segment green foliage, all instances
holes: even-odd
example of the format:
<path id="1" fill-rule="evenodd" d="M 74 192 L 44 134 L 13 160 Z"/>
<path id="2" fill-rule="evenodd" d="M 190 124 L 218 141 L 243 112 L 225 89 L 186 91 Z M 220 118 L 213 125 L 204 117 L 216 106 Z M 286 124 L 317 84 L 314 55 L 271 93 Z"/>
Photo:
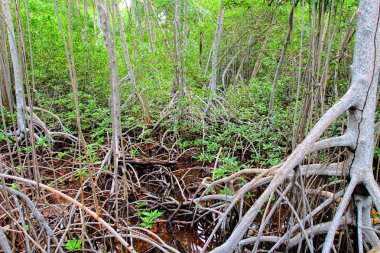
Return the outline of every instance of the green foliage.
<path id="1" fill-rule="evenodd" d="M 136 208 L 140 209 L 147 206 L 147 202 L 143 201 L 141 202 L 139 202 L 135 204 Z"/>
<path id="2" fill-rule="evenodd" d="M 215 180 L 228 176 L 228 174 L 233 173 L 239 170 L 240 168 L 239 163 L 236 157 L 232 157 L 230 158 L 224 158 L 220 159 L 220 166 L 212 172 Z"/>
<path id="3" fill-rule="evenodd" d="M 132 151 L 131 149 L 129 153 L 132 158 L 136 157 L 138 154 L 139 153 L 137 149 L 132 149 Z"/>
<path id="4" fill-rule="evenodd" d="M 1 142 L 7 139 L 6 136 L 6 134 L 2 131 L 0 131 L 0 142 Z"/>
<path id="5" fill-rule="evenodd" d="M 152 228 L 154 223 L 157 218 L 164 214 L 165 213 L 157 210 L 152 210 L 154 211 L 146 212 L 148 211 L 143 211 L 139 212 L 140 216 L 140 218 L 142 221 L 141 226 L 149 228 Z"/>
<path id="6" fill-rule="evenodd" d="M 78 180 L 83 180 L 87 175 L 87 169 L 78 169 L 75 174 L 75 179 Z"/>
<path id="7" fill-rule="evenodd" d="M 246 0 L 223 0 L 225 15 L 218 57 L 218 73 L 227 65 L 233 56 L 238 55 L 233 65 L 242 63 L 242 78 L 237 77 L 232 67 L 227 72 L 224 85 L 218 83 L 217 97 L 209 91 L 210 65 L 207 61 L 213 44 L 219 1 L 206 0 L 189 1 L 189 14 L 187 18 L 188 32 L 187 47 L 183 49 L 181 65 L 186 76 L 186 95 L 173 98 L 171 93 L 177 66 L 173 43 L 174 2 L 169 0 L 158 0 L 153 3 L 156 14 L 164 13 L 167 19 L 155 33 L 154 43 L 150 41 L 147 32 L 143 27 L 141 39 L 135 21 L 130 18 L 128 9 L 122 9 L 121 14 L 128 29 L 126 40 L 129 45 L 132 64 L 137 83 L 137 89 L 146 100 L 153 124 L 145 124 L 141 116 L 142 106 L 136 98 L 134 89 L 129 81 L 120 82 L 121 98 L 121 128 L 134 142 L 155 142 L 165 133 L 170 133 L 162 140 L 181 153 L 187 149 L 196 162 L 213 166 L 219 153 L 218 167 L 212 172 L 215 180 L 228 176 L 245 167 L 271 167 L 279 164 L 291 149 L 293 121 L 291 109 L 296 107 L 300 112 L 302 97 L 296 106 L 296 77 L 297 67 L 290 56 L 298 55 L 300 50 L 300 33 L 304 32 L 304 45 L 309 44 L 312 36 L 309 30 L 301 27 L 301 18 L 305 23 L 305 27 L 309 27 L 311 21 L 308 17 L 313 0 L 305 3 L 303 16 L 298 6 L 294 15 L 294 28 L 292 43 L 288 48 L 286 57 L 277 86 L 274 111 L 269 114 L 268 106 L 273 77 L 285 39 L 288 26 L 288 15 L 293 1 L 283 1 L 274 7 L 264 1 Z M 86 153 L 76 158 L 84 164 L 98 162 L 102 145 L 109 144 L 109 137 L 112 133 L 110 111 L 109 64 L 102 34 L 96 22 L 88 22 L 97 18 L 96 8 L 88 8 L 88 15 L 73 5 L 72 27 L 73 53 L 77 75 L 78 96 L 82 130 L 87 143 Z M 35 87 L 33 103 L 42 108 L 48 108 L 61 119 L 65 127 L 64 131 L 77 135 L 77 122 L 63 42 L 56 18 L 54 6 L 51 1 L 29 0 L 29 6 L 31 38 L 34 55 L 34 73 Z M 343 32 L 349 25 L 347 21 L 356 10 L 357 2 L 349 0 L 342 4 L 342 21 L 336 28 Z M 119 79 L 129 74 L 124 61 L 122 44 L 119 38 L 115 41 Z M 339 93 L 347 87 L 346 78 L 349 68 L 342 63 L 338 68 L 339 77 L 336 81 Z M 264 51 L 260 70 L 254 79 L 250 77 L 267 34 L 271 35 Z M 52 130 L 62 128 L 52 116 L 36 111 Z M 204 103 L 209 97 L 217 101 L 210 115 L 204 116 Z M 336 55 L 343 33 L 337 33 L 332 44 L 331 56 Z M 37 152 L 43 151 L 42 147 L 53 145 L 47 137 L 42 137 L 36 144 Z M 327 136 L 343 132 L 341 121 L 330 126 Z M 7 127 L 17 119 L 2 106 Z M 0 141 L 11 143 L 15 140 L 0 129 Z M 87 170 L 83 169 L 75 171 L 74 176 L 78 181 L 87 175 Z M 67 13 L 67 2 L 58 0 L 60 14 Z M 30 153 L 33 147 L 22 144 L 18 150 L 23 153 Z M 138 149 L 133 148 L 128 150 L 131 157 L 136 157 L 140 154 Z M 57 154 L 58 159 L 65 159 L 70 151 L 62 151 Z M 27 23 L 26 11 L 21 10 L 21 24 Z M 65 30 L 68 24 L 67 15 L 60 15 Z M 275 15 L 275 23 L 270 31 L 271 16 Z M 142 1 L 136 1 L 136 7 L 144 8 Z M 376 147 L 374 157 L 379 158 L 380 150 Z M 247 48 L 253 33 L 255 42 Z M 326 87 L 328 93 L 332 93 L 330 81 Z M 308 65 L 305 53 L 301 64 Z M 380 109 L 376 113 L 376 119 L 380 120 Z M 28 79 L 33 80 L 30 70 Z M 119 31 L 115 25 L 116 38 Z M 240 58 L 248 54 L 247 59 Z M 142 12 L 142 20 L 146 18 Z M 332 63 L 331 68 L 337 67 Z M 63 178 L 59 183 L 64 184 Z M 247 193 L 248 198 L 253 197 Z"/>
<path id="8" fill-rule="evenodd" d="M 234 195 L 233 194 L 231 190 L 232 189 L 225 187 L 227 188 L 225 188 L 221 190 L 220 189 L 220 194 L 230 196 Z"/>
<path id="9" fill-rule="evenodd" d="M 65 180 L 63 179 L 59 179 L 59 183 L 60 185 L 64 185 L 65 184 Z"/>
<path id="10" fill-rule="evenodd" d="M 66 152 L 60 152 L 57 154 L 57 158 L 59 159 L 63 159 L 67 154 Z"/>
<path id="11" fill-rule="evenodd" d="M 374 154 L 375 158 L 379 158 L 380 152 L 380 147 L 375 147 Z"/>
<path id="12" fill-rule="evenodd" d="M 75 238 L 72 239 L 67 241 L 66 245 L 66 249 L 69 251 L 78 251 L 82 249 L 82 240 L 78 240 Z"/>
<path id="13" fill-rule="evenodd" d="M 11 189 L 16 190 L 20 189 L 19 188 L 19 184 L 15 183 L 12 183 L 11 185 Z"/>
<path id="14" fill-rule="evenodd" d="M 267 203 L 268 201 L 273 202 L 275 200 L 275 196 L 273 194 L 267 198 L 266 201 Z"/>
<path id="15" fill-rule="evenodd" d="M 41 137 L 36 143 L 36 148 L 43 147 L 41 146 L 46 146 L 47 141 L 47 137 L 45 136 L 43 137 Z"/>
<path id="16" fill-rule="evenodd" d="M 20 174 L 26 171 L 25 170 L 23 167 L 17 167 L 16 166 L 15 171 Z"/>
<path id="17" fill-rule="evenodd" d="M 250 192 L 248 192 L 243 196 L 246 198 L 252 198 L 256 196 L 256 195 Z"/>

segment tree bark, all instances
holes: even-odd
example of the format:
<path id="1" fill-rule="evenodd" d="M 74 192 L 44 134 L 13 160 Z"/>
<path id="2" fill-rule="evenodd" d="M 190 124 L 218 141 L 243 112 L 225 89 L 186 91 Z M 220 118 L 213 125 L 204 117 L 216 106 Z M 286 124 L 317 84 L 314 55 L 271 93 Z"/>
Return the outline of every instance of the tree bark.
<path id="1" fill-rule="evenodd" d="M 116 149 L 114 151 L 119 154 L 119 137 L 121 133 L 120 124 L 120 99 L 119 78 L 115 46 L 113 41 L 111 37 L 111 33 L 110 20 L 108 12 L 108 8 L 104 6 L 102 0 L 97 0 L 97 7 L 101 23 L 101 26 L 108 54 L 110 74 L 111 103 L 111 107 L 112 129 L 112 140 L 114 144 Z"/>
<path id="2" fill-rule="evenodd" d="M 181 2 L 180 0 L 176 0 L 175 3 L 174 29 L 175 54 L 176 56 L 175 58 L 176 64 L 175 79 L 173 84 L 172 95 L 178 94 L 177 95 L 178 97 L 182 97 L 185 88 L 184 75 L 183 77 L 182 59 L 183 61 L 182 52 L 183 46 L 181 42 L 181 37 L 180 32 L 181 28 L 180 24 Z"/>
<path id="3" fill-rule="evenodd" d="M 122 42 L 125 61 L 127 67 L 128 73 L 129 78 L 133 88 L 133 90 L 140 103 L 142 107 L 143 112 L 142 112 L 144 120 L 145 123 L 149 124 L 150 122 L 149 110 L 148 105 L 138 90 L 136 79 L 132 65 L 129 55 L 129 48 L 127 43 L 124 29 L 124 25 L 122 20 L 117 2 L 118 1 L 112 0 L 113 1 L 114 9 L 115 9 L 118 21 L 120 32 Z"/>
<path id="4" fill-rule="evenodd" d="M 218 61 L 217 55 L 218 57 L 218 51 L 222 33 L 222 28 L 224 16 L 224 12 L 225 12 L 223 5 L 222 0 L 220 0 L 219 5 L 218 14 L 218 18 L 215 36 L 213 45 L 212 50 L 212 68 L 211 81 L 209 85 L 209 87 L 213 95 L 217 94 L 216 93 L 217 85 L 217 81 L 218 67 L 217 65 Z"/>
<path id="5" fill-rule="evenodd" d="M 281 54 L 277 67 L 274 78 L 272 84 L 270 96 L 269 109 L 270 113 L 273 109 L 274 104 L 275 92 L 277 84 L 281 71 L 281 70 L 287 49 L 288 45 L 289 45 L 293 29 L 294 19 L 294 12 L 299 0 L 296 0 L 293 5 L 289 16 L 289 28 L 286 39 Z"/>
<path id="6" fill-rule="evenodd" d="M 364 185 L 372 198 L 377 210 L 380 210 L 380 188 L 374 177 L 372 166 L 374 149 L 374 124 L 377 96 L 377 85 L 379 80 L 380 62 L 380 31 L 379 27 L 380 5 L 380 0 L 361 0 L 360 5 L 352 70 L 352 83 L 345 95 L 326 112 L 314 126 L 310 132 L 274 174 L 273 178 L 265 190 L 245 214 L 228 239 L 223 244 L 212 251 L 220 253 L 231 252 L 236 249 L 240 240 L 242 239 L 257 216 L 259 211 L 266 202 L 267 198 L 273 194 L 281 184 L 283 184 L 290 173 L 301 164 L 307 154 L 320 142 L 316 143 L 332 122 L 347 111 L 349 112 L 349 119 L 347 131 L 336 144 L 346 142 L 345 146 L 355 144 L 346 165 L 349 175 L 349 183 L 331 222 L 323 246 L 323 253 L 330 252 L 338 226 L 347 207 L 353 195 L 357 194 L 355 190 L 358 185 Z M 232 208 L 238 198 L 237 197 L 219 220 L 218 225 L 222 223 L 227 214 Z M 246 192 L 245 185 L 236 195 Z M 203 249 L 204 251 L 211 239 L 209 237 Z M 369 215 L 369 211 L 365 210 L 361 213 Z M 250 183 L 255 183 L 259 179 L 253 179 Z"/>
<path id="7" fill-rule="evenodd" d="M 8 0 L 2 0 L 4 11 L 5 20 L 8 32 L 8 38 L 11 57 L 13 67 L 15 87 L 16 102 L 17 116 L 17 120 L 18 132 L 25 133 L 26 129 L 25 122 L 25 102 L 23 82 L 22 73 L 22 69 L 20 64 L 18 52 L 15 37 L 14 29 L 11 12 Z"/>

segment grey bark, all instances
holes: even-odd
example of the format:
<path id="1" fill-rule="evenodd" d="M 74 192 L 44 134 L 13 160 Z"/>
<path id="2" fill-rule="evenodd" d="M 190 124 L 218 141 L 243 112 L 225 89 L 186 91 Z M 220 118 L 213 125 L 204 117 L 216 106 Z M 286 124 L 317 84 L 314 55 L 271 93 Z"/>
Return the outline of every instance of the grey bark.
<path id="1" fill-rule="evenodd" d="M 180 18 L 181 6 L 181 2 L 180 0 L 176 0 L 175 5 L 174 29 L 175 38 L 176 67 L 175 80 L 173 85 L 173 89 L 172 93 L 175 94 L 178 92 L 180 93 L 178 97 L 182 97 L 185 87 L 182 64 L 183 57 L 182 56 L 182 49 L 183 47 L 181 42 L 180 27 Z"/>
<path id="2" fill-rule="evenodd" d="M 2 93 L 1 98 L 2 100 L 3 98 L 3 103 L 6 107 L 8 110 L 12 110 L 12 108 L 14 104 L 11 87 L 11 81 L 9 65 L 8 60 L 8 56 L 6 40 L 6 33 L 5 24 L 3 19 L 0 19 L 0 92 Z M 0 12 L 4 13 L 1 9 Z"/>
<path id="3" fill-rule="evenodd" d="M 4 251 L 6 253 L 12 253 L 12 250 L 9 244 L 6 236 L 4 232 L 2 227 L 0 227 L 0 245 Z"/>
<path id="4" fill-rule="evenodd" d="M 344 96 L 326 112 L 314 126 L 309 133 L 286 160 L 277 171 L 270 184 L 245 214 L 242 219 L 226 242 L 211 252 L 232 252 L 246 233 L 262 206 L 266 203 L 266 199 L 286 180 L 288 174 L 303 161 L 305 156 L 314 146 L 316 142 L 335 119 L 347 111 L 349 112 L 349 120 L 346 138 L 350 138 L 349 144 L 353 139 L 355 146 L 349 159 L 348 170 L 350 181 L 333 219 L 330 224 L 323 248 L 323 253 L 329 253 L 334 241 L 335 233 L 341 221 L 344 212 L 350 200 L 357 185 L 362 184 L 367 188 L 377 209 L 380 210 L 380 189 L 374 177 L 372 167 L 374 147 L 374 120 L 377 98 L 377 88 L 380 66 L 380 33 L 379 28 L 380 0 L 361 0 L 360 4 L 355 46 L 352 69 L 352 84 Z"/>
<path id="5" fill-rule="evenodd" d="M 15 92 L 16 98 L 17 120 L 18 131 L 21 133 L 25 133 L 26 129 L 25 124 L 25 102 L 23 82 L 22 73 L 22 69 L 20 64 L 18 52 L 15 37 L 14 29 L 11 12 L 8 0 L 2 0 L 4 11 L 5 20 L 8 32 L 8 38 L 11 57 L 14 72 Z"/>
<path id="6" fill-rule="evenodd" d="M 218 51 L 222 33 L 222 29 L 224 17 L 224 13 L 225 11 L 223 5 L 222 0 L 219 3 L 218 18 L 216 30 L 214 41 L 212 49 L 212 68 L 211 81 L 209 85 L 209 87 L 213 95 L 217 94 L 216 93 L 217 83 L 217 77 L 218 71 L 217 67 L 218 63 Z"/>
<path id="7" fill-rule="evenodd" d="M 143 111 L 143 117 L 145 122 L 149 124 L 150 120 L 148 106 L 144 99 L 138 90 L 136 79 L 132 65 L 129 55 L 129 48 L 126 39 L 123 21 L 122 20 L 117 2 L 117 1 L 113 0 L 114 8 L 116 12 L 117 17 L 121 36 L 123 49 L 125 61 L 127 67 L 128 73 L 129 78 L 133 88 L 133 90 L 136 96 L 141 104 Z"/>
<path id="8" fill-rule="evenodd" d="M 188 15 L 188 0 L 184 0 L 184 11 L 183 28 L 183 32 L 184 36 L 183 41 L 183 49 L 185 52 L 187 47 L 188 33 L 187 23 Z"/>
<path id="9" fill-rule="evenodd" d="M 111 114 L 112 122 L 113 136 L 112 140 L 115 146 L 115 152 L 118 153 L 119 141 L 119 137 L 121 133 L 120 124 L 120 99 L 119 78 L 115 46 L 111 36 L 110 17 L 109 19 L 108 9 L 103 4 L 102 0 L 97 0 L 97 7 L 101 23 L 101 27 L 104 37 L 104 39 L 107 50 L 109 62 L 110 76 L 111 102 Z"/>

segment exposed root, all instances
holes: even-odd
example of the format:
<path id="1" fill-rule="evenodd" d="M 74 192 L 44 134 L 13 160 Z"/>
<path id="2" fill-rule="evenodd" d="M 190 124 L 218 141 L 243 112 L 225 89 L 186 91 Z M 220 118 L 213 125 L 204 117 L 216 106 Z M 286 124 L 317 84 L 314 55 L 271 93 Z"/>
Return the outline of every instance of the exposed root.
<path id="1" fill-rule="evenodd" d="M 344 212 L 352 196 L 352 194 L 355 188 L 358 183 L 358 181 L 356 178 L 352 178 L 348 186 L 347 185 L 346 191 L 340 203 L 332 221 L 328 231 L 322 251 L 324 253 L 329 253 L 333 243 L 335 236 L 335 234 L 340 223 Z"/>
<path id="2" fill-rule="evenodd" d="M 135 250 L 123 239 L 121 235 L 120 235 L 105 221 L 94 212 L 74 199 L 50 187 L 43 184 L 38 184 L 34 181 L 14 176 L 12 176 L 4 174 L 0 174 L 0 177 L 10 179 L 29 184 L 36 186 L 38 185 L 41 189 L 47 190 L 60 197 L 72 203 L 78 207 L 83 210 L 89 215 L 95 219 L 105 227 L 112 234 L 113 234 L 118 241 L 131 252 L 135 252 Z"/>

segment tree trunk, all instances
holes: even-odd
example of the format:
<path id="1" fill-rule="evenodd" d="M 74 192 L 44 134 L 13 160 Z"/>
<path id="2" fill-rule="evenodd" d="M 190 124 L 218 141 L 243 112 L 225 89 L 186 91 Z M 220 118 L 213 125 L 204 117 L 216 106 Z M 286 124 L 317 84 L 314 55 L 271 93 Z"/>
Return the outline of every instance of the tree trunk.
<path id="1" fill-rule="evenodd" d="M 217 59 L 219 46 L 221 38 L 223 21 L 224 17 L 224 10 L 225 12 L 222 2 L 222 0 L 219 3 L 218 18 L 216 30 L 214 41 L 212 49 L 212 68 L 211 81 L 209 85 L 209 87 L 213 95 L 217 94 L 216 93 L 217 85 L 217 77 L 218 71 L 217 66 L 218 64 Z"/>
<path id="2" fill-rule="evenodd" d="M 1 98 L 3 101 L 3 105 L 10 111 L 12 111 L 14 105 L 11 87 L 11 82 L 10 71 L 9 67 L 6 47 L 5 32 L 2 20 L 0 20 L 0 86 Z"/>
<path id="3" fill-rule="evenodd" d="M 176 0 L 175 5 L 174 29 L 175 54 L 176 68 L 174 81 L 172 91 L 172 93 L 173 97 L 176 93 L 178 97 L 182 97 L 185 87 L 183 72 L 182 63 L 183 58 L 182 56 L 182 52 L 183 46 L 181 42 L 181 37 L 180 32 L 181 28 L 180 24 L 181 2 L 180 0 Z"/>
<path id="4" fill-rule="evenodd" d="M 112 129 L 112 140 L 115 146 L 116 150 L 113 150 L 117 153 L 119 153 L 119 138 L 121 133 L 120 124 L 120 99 L 119 80 L 117 62 L 115 45 L 111 37 L 111 32 L 110 21 L 108 13 L 108 8 L 104 6 L 102 0 L 97 0 L 97 6 L 100 19 L 106 47 L 107 49 L 109 61 L 110 77 L 111 101 L 111 107 Z"/>
<path id="5" fill-rule="evenodd" d="M 13 67 L 15 87 L 16 100 L 17 118 L 18 131 L 21 133 L 25 133 L 26 129 L 25 124 L 25 102 L 23 82 L 22 73 L 22 69 L 20 65 L 18 52 L 15 37 L 14 29 L 11 12 L 8 0 L 3 0 L 2 3 L 3 3 L 5 20 L 8 32 L 8 38 L 11 57 Z"/>
<path id="6" fill-rule="evenodd" d="M 272 84 L 270 96 L 269 111 L 270 112 L 273 110 L 275 94 L 275 92 L 277 84 L 281 71 L 287 48 L 290 42 L 291 37 L 293 29 L 294 17 L 294 12 L 299 0 L 296 0 L 293 5 L 289 16 L 289 28 L 286 39 L 281 54 L 277 67 L 274 78 Z"/>
<path id="7" fill-rule="evenodd" d="M 147 104 L 143 97 L 138 90 L 138 88 L 134 72 L 129 55 L 129 48 L 126 39 L 123 22 L 120 13 L 117 1 L 113 0 L 113 2 L 117 17 L 121 36 L 122 42 L 125 61 L 127 67 L 128 73 L 129 78 L 133 88 L 133 90 L 140 103 L 142 107 L 143 112 L 142 112 L 145 124 L 149 124 L 150 122 L 149 109 Z"/>
<path id="8" fill-rule="evenodd" d="M 372 199 L 377 210 L 380 210 L 380 188 L 374 177 L 372 166 L 374 149 L 374 124 L 377 96 L 377 86 L 379 81 L 380 61 L 380 31 L 379 27 L 380 5 L 380 0 L 361 0 L 357 27 L 355 48 L 352 69 L 352 83 L 346 94 L 323 115 L 305 138 L 279 168 L 271 168 L 276 171 L 273 174 L 269 171 L 263 173 L 251 181 L 250 185 L 245 186 L 235 194 L 236 198 L 231 203 L 224 214 L 219 218 L 218 223 L 213 233 L 220 227 L 228 213 L 239 200 L 245 192 L 252 190 L 254 183 L 258 183 L 258 180 L 266 179 L 271 181 L 265 190 L 245 214 L 228 239 L 223 244 L 212 251 L 220 253 L 233 252 L 237 247 L 268 198 L 275 192 L 283 199 L 288 199 L 278 191 L 278 187 L 294 176 L 298 169 L 301 176 L 322 175 L 330 175 L 335 172 L 337 176 L 347 176 L 348 183 L 332 220 L 325 228 L 324 232 L 328 231 L 323 246 L 323 253 L 330 252 L 338 227 L 347 220 L 342 217 L 353 196 L 360 201 L 355 202 L 358 211 L 356 216 L 358 224 L 365 224 L 369 227 L 371 204 L 364 204 L 371 199 L 365 196 L 360 196 L 358 188 L 365 187 Z M 333 147 L 347 147 L 351 152 L 349 159 L 339 166 L 334 166 L 328 169 L 312 170 L 313 165 L 300 166 L 306 155 L 319 150 Z M 349 115 L 348 127 L 346 133 L 341 136 L 317 141 L 336 118 L 348 111 Z M 364 234 L 373 248 L 380 246 L 380 240 L 372 233 L 363 231 L 363 227 L 357 226 L 359 238 Z M 271 251 L 275 251 L 280 244 L 279 238 Z M 306 236 L 309 250 L 313 251 L 312 246 Z M 206 241 L 203 251 L 206 249 L 212 238 Z M 296 226 L 304 226 L 299 222 Z M 316 227 L 315 223 L 311 229 Z M 266 174 L 270 175 L 267 179 Z"/>

